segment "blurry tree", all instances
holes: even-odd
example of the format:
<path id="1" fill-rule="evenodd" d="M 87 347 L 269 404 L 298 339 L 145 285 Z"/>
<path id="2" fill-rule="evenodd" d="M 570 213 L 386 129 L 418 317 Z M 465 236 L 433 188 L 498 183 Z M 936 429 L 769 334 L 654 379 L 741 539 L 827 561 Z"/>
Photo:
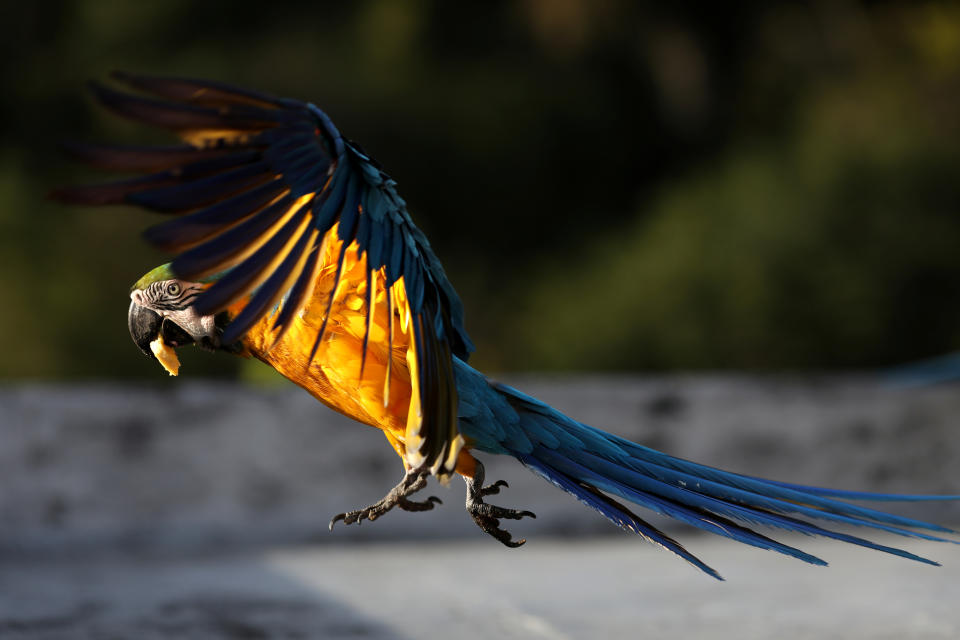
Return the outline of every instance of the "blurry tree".
<path id="1" fill-rule="evenodd" d="M 594 236 L 564 266 L 541 269 L 535 294 L 523 297 L 518 316 L 501 340 L 517 339 L 512 354 L 527 348 L 545 368 L 856 367 L 883 365 L 960 346 L 960 101 L 960 12 L 936 6 L 828 16 L 828 25 L 805 22 L 795 9 L 772 13 L 761 29 L 754 62 L 744 73 L 745 110 L 735 139 L 709 163 L 662 184 L 658 194 L 641 204 L 636 222 L 601 239 Z M 788 119 L 775 135 L 759 136 L 750 109 L 770 109 L 762 101 L 779 91 L 791 100 Z"/>

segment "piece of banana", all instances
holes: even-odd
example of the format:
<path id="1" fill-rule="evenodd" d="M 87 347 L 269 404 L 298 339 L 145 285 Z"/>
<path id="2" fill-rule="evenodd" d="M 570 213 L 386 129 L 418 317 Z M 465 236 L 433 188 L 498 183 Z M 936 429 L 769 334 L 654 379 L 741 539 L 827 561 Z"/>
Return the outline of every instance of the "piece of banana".
<path id="1" fill-rule="evenodd" d="M 176 354 L 175 350 L 164 343 L 162 337 L 158 337 L 150 343 L 151 350 L 166 371 L 172 376 L 177 376 L 179 371 L 180 363 Z"/>

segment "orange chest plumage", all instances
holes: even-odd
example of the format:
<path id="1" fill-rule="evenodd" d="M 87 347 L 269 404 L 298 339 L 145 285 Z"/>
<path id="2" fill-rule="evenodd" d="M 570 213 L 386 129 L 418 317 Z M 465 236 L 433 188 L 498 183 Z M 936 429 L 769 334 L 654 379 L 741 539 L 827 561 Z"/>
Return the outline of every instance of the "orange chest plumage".
<path id="1" fill-rule="evenodd" d="M 363 257 L 358 259 L 353 248 L 348 248 L 344 265 L 337 284 L 335 264 L 341 245 L 337 242 L 330 242 L 320 266 L 309 301 L 292 319 L 288 327 L 281 331 L 271 330 L 273 313 L 259 321 L 243 338 L 244 345 L 251 355 L 266 363 L 328 406 L 360 422 L 382 429 L 399 454 L 403 455 L 407 436 L 408 415 L 419 408 L 417 402 L 411 407 L 411 347 L 409 319 L 402 281 L 387 289 L 382 273 L 374 273 L 368 282 Z M 322 326 L 322 337 L 315 343 Z"/>

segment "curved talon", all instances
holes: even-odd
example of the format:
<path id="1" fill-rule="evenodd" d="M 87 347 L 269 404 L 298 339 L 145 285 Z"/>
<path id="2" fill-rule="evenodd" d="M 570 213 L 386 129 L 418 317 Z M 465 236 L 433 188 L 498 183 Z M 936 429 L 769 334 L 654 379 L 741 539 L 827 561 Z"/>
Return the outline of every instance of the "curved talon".
<path id="1" fill-rule="evenodd" d="M 425 511 L 433 509 L 436 504 L 442 504 L 442 502 L 437 496 L 429 496 L 425 501 L 413 501 L 403 497 L 398 500 L 397 506 L 404 510 L 414 512 Z"/>
<path id="2" fill-rule="evenodd" d="M 366 509 L 341 513 L 334 516 L 328 525 L 328 529 L 332 531 L 336 522 L 343 521 L 345 525 L 356 524 L 360 525 L 363 519 L 375 520 L 381 515 L 370 511 L 375 507 L 369 507 Z"/>
<path id="3" fill-rule="evenodd" d="M 435 504 L 442 504 L 441 500 L 435 496 L 431 496 L 423 501 L 408 500 L 407 496 L 411 495 L 426 486 L 429 470 L 410 470 L 405 475 L 403 479 L 382 499 L 373 505 L 360 509 L 337 514 L 330 521 L 328 528 L 331 532 L 336 522 L 343 521 L 345 525 L 356 524 L 360 525 L 364 519 L 374 521 L 396 506 L 407 511 L 424 511 L 432 509 Z"/>
<path id="4" fill-rule="evenodd" d="M 485 496 L 490 495 L 494 495 L 499 493 L 501 487 L 505 488 L 509 488 L 509 484 L 504 480 L 501 479 L 488 486 L 484 487 L 480 490 L 481 495 Z"/>
<path id="5" fill-rule="evenodd" d="M 497 519 L 488 516 L 478 515 L 473 518 L 480 528 L 506 546 L 512 548 L 516 548 L 522 546 L 526 541 L 525 537 L 516 541 L 512 540 L 512 535 L 507 531 L 501 528 Z"/>
<path id="6" fill-rule="evenodd" d="M 484 474 L 484 469 L 481 463 L 477 461 L 473 478 L 466 478 L 467 488 L 466 508 L 477 525 L 486 533 L 490 535 L 506 546 L 512 548 L 518 547 L 527 542 L 525 538 L 514 541 L 511 534 L 500 527 L 500 518 L 518 520 L 524 517 L 537 518 L 532 511 L 512 509 L 488 504 L 483 501 L 484 496 L 498 494 L 501 487 L 509 487 L 508 483 L 503 480 L 499 480 L 485 487 L 483 486 Z"/>
<path id="7" fill-rule="evenodd" d="M 374 505 L 365 509 L 337 514 L 331 520 L 328 526 L 329 531 L 333 531 L 336 522 L 341 521 L 346 525 L 356 524 L 359 526 L 364 519 L 372 521 L 377 519 L 382 514 L 371 511 L 378 505 Z"/>

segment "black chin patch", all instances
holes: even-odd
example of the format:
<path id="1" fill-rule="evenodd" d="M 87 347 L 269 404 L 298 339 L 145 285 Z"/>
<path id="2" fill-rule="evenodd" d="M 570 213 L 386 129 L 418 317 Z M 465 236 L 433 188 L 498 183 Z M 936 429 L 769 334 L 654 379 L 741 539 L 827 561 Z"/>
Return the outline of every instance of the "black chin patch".
<path id="1" fill-rule="evenodd" d="M 222 311 L 214 317 L 217 335 L 221 336 L 232 318 L 228 311 Z M 243 352 L 242 342 L 239 340 L 230 344 L 224 344 L 220 343 L 216 349 L 230 353 L 238 354 Z"/>
<path id="2" fill-rule="evenodd" d="M 160 331 L 164 343 L 171 347 L 179 347 L 195 342 L 192 336 L 168 318 L 163 318 Z"/>

